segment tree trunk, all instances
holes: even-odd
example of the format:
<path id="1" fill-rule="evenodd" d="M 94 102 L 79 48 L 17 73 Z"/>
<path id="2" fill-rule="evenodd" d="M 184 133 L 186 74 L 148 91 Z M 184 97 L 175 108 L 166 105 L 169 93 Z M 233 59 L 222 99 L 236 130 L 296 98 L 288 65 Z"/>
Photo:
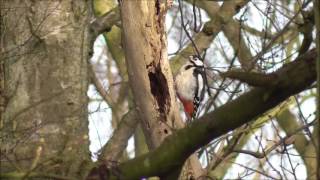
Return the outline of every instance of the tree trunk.
<path id="1" fill-rule="evenodd" d="M 123 30 L 123 40 L 130 84 L 132 89 L 136 105 L 142 121 L 142 128 L 144 132 L 149 149 L 154 149 L 160 145 L 167 136 L 173 133 L 174 129 L 183 127 L 183 123 L 180 117 L 174 89 L 172 73 L 169 64 L 167 54 L 167 43 L 164 21 L 167 8 L 166 2 L 161 0 L 142 1 L 138 0 L 123 0 L 121 3 L 121 15 Z M 196 162 L 190 161 L 191 166 L 188 171 L 192 171 L 193 176 L 198 177 L 201 173 L 201 167 L 199 161 Z M 176 176 L 180 173 L 173 173 Z"/>
<path id="2" fill-rule="evenodd" d="M 173 80 L 167 57 L 166 37 L 164 29 L 164 21 L 165 11 L 159 6 L 165 6 L 160 1 L 154 0 L 149 1 L 131 0 L 124 0 L 121 4 L 121 12 L 123 29 L 125 52 L 130 82 L 137 107 L 139 111 L 144 131 L 148 136 L 147 142 L 150 148 L 153 149 L 160 145 L 164 138 L 171 133 L 172 126 L 179 117 L 175 110 L 176 104 L 175 95 L 173 87 Z"/>
<path id="3" fill-rule="evenodd" d="M 90 155 L 88 148 L 87 96 L 86 95 L 88 82 L 87 77 L 88 41 L 88 5 L 86 1 L 74 1 L 70 0 L 58 1 L 35 1 L 1 0 L 1 7 L 1 64 L 4 63 L 4 73 L 0 67 L 0 72 L 4 77 L 4 89 L 1 93 L 5 99 L 4 114 L 1 124 L 1 137 L 1 175 L 24 177 L 32 176 L 37 177 L 57 177 L 54 175 L 77 177 L 84 177 L 85 170 L 90 160 Z"/>

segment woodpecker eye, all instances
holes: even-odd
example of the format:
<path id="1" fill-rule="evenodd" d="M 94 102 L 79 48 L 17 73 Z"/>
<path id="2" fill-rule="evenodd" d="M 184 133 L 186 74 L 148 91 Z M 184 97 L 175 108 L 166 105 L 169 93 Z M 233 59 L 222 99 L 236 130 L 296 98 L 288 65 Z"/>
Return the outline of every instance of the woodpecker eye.
<path id="1" fill-rule="evenodd" d="M 185 70 L 187 70 L 193 67 L 192 65 L 187 65 L 186 67 L 185 65 Z"/>
<path id="2" fill-rule="evenodd" d="M 189 56 L 189 62 L 193 64 L 193 66 L 198 67 L 203 67 L 204 65 L 204 64 L 201 59 L 197 56 L 195 55 L 191 55 L 193 56 Z"/>
<path id="3" fill-rule="evenodd" d="M 203 62 L 199 59 L 195 59 L 197 60 L 194 60 L 194 64 L 197 66 L 204 66 Z"/>

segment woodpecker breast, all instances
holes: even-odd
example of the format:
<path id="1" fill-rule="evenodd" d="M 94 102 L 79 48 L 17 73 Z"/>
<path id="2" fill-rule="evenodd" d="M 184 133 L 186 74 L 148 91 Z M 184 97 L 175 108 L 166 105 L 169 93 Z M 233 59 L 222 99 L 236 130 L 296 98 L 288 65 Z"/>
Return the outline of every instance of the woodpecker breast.
<path id="1" fill-rule="evenodd" d="M 179 72 L 175 78 L 175 82 L 176 88 L 179 98 L 183 98 L 184 100 L 188 100 L 193 101 L 195 95 L 196 85 L 196 78 L 193 73 L 194 71 L 194 67 L 190 68 L 186 70 L 185 69 L 188 65 L 187 63 L 186 65 L 182 66 Z"/>

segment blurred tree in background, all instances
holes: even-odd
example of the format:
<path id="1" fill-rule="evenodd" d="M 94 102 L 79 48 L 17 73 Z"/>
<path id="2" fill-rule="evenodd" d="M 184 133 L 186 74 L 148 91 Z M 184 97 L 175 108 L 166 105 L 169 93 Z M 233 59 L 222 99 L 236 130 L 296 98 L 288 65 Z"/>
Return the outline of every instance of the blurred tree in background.
<path id="1" fill-rule="evenodd" d="M 0 151 L 0 179 L 140 179 L 154 176 L 163 179 L 316 179 L 317 165 L 318 126 L 316 118 L 316 100 L 317 96 L 316 75 L 317 41 L 316 30 L 319 25 L 319 7 L 311 0 L 237 0 L 227 1 L 205 0 L 100 0 L 75 1 L 71 0 L 38 1 L 0 0 Z M 186 124 L 186 118 L 175 93 L 173 77 L 190 55 L 201 55 L 204 60 L 210 93 L 201 104 L 198 116 L 194 122 Z"/>

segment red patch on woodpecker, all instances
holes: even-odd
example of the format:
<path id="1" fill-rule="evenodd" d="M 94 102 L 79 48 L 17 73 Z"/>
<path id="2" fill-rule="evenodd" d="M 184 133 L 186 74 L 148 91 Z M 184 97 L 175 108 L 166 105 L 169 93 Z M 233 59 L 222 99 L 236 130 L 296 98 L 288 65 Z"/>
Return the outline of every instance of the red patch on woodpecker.
<path id="1" fill-rule="evenodd" d="M 182 103 L 184 107 L 184 111 L 185 111 L 188 117 L 189 118 L 193 117 L 194 110 L 194 106 L 193 101 L 187 100 L 184 99 L 178 96 L 178 97 Z"/>

